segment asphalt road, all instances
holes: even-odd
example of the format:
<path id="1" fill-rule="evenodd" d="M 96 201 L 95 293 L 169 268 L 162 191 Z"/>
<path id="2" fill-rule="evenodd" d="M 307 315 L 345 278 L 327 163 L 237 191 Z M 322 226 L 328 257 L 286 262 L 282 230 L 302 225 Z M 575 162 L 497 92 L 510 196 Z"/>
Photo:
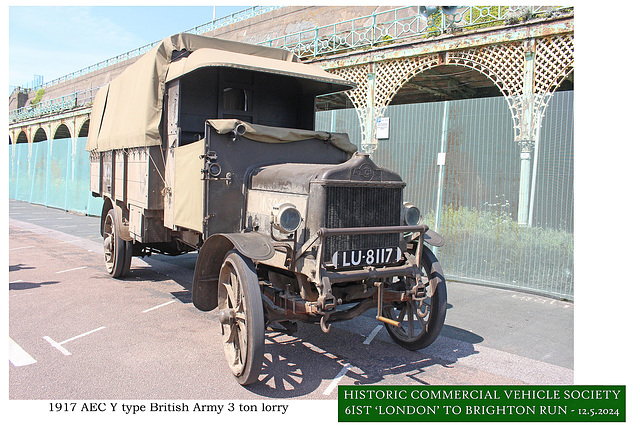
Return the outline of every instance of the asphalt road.
<path id="1" fill-rule="evenodd" d="M 335 324 L 327 335 L 318 326 L 301 324 L 295 336 L 267 332 L 265 358 L 259 382 L 248 387 L 239 386 L 230 374 L 222 350 L 216 310 L 205 314 L 191 304 L 190 289 L 196 254 L 175 257 L 154 256 L 133 261 L 131 276 L 124 280 L 111 279 L 105 272 L 98 219 L 20 202 L 9 201 L 9 399 L 100 399 L 245 400 L 270 398 L 283 399 L 337 399 L 337 384 L 573 384 L 573 304 L 543 297 L 501 289 L 448 282 L 449 306 L 444 331 L 431 347 L 417 352 L 407 351 L 394 344 L 371 312 L 351 321 Z"/>

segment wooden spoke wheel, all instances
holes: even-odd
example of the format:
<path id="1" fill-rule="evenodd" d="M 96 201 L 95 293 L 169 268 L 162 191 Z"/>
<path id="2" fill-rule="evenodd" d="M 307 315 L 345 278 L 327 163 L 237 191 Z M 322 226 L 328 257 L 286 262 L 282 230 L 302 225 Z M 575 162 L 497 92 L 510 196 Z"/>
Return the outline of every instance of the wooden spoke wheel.
<path id="1" fill-rule="evenodd" d="M 384 316 L 400 323 L 398 327 L 385 323 L 385 327 L 393 340 L 401 346 L 410 350 L 416 350 L 430 346 L 440 333 L 444 324 L 447 305 L 447 296 L 445 280 L 440 268 L 438 260 L 428 249 L 424 247 L 422 261 L 422 274 L 432 280 L 435 276 L 440 280 L 432 296 L 420 301 L 408 301 L 385 306 L 382 311 Z M 407 284 L 407 280 L 401 279 L 396 283 Z"/>
<path id="2" fill-rule="evenodd" d="M 257 275 L 252 262 L 233 249 L 227 254 L 220 271 L 218 290 L 218 307 L 225 355 L 230 368 L 239 383 L 243 385 L 251 384 L 257 380 L 263 363 L 264 353 L 264 323 L 262 298 Z"/>

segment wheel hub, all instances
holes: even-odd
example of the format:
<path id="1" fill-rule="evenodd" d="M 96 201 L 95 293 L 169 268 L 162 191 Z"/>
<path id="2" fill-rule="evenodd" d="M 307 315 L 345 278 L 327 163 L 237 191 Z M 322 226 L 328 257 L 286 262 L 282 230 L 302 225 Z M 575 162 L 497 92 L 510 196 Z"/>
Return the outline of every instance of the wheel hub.
<path id="1" fill-rule="evenodd" d="M 232 325 L 236 323 L 236 315 L 235 310 L 231 309 L 222 309 L 224 310 L 220 310 L 219 316 L 219 320 L 221 324 L 226 325 Z"/>

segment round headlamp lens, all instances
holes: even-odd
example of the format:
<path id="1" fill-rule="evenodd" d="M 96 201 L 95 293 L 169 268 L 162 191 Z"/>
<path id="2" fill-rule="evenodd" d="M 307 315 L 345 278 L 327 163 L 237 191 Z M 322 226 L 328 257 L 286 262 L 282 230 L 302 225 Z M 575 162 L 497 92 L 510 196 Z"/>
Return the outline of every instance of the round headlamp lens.
<path id="1" fill-rule="evenodd" d="M 403 216 L 405 224 L 409 226 L 415 226 L 419 224 L 421 219 L 421 214 L 419 210 L 415 205 L 405 204 L 403 212 Z"/>
<path id="2" fill-rule="evenodd" d="M 279 230 L 285 233 L 291 233 L 298 229 L 301 223 L 301 216 L 300 212 L 296 209 L 294 205 L 287 203 L 274 207 L 275 215 L 274 214 L 275 219 L 274 224 Z"/>

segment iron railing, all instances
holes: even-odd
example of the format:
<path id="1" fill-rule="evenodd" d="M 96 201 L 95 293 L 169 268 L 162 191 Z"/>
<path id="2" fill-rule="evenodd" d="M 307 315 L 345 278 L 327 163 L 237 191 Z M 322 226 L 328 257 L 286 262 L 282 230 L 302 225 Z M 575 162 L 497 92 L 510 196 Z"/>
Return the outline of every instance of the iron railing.
<path id="1" fill-rule="evenodd" d="M 408 6 L 375 12 L 369 15 L 297 32 L 278 37 L 266 39 L 256 44 L 286 49 L 294 52 L 299 57 L 308 59 L 351 50 L 364 49 L 384 44 L 389 44 L 415 37 L 432 37 L 447 33 L 475 30 L 487 27 L 505 24 L 513 24 L 535 18 L 548 18 L 572 12 L 573 7 L 541 6 L 469 6 L 459 7 L 454 13 L 448 13 L 439 7 L 434 13 L 427 17 L 421 14 L 418 6 Z"/>
<path id="2" fill-rule="evenodd" d="M 90 107 L 97 92 L 101 86 L 89 89 L 75 92 L 71 94 L 40 102 L 35 105 L 32 105 L 9 111 L 9 124 L 37 118 L 54 114 L 58 114 L 66 111 L 84 107 Z"/>
<path id="3" fill-rule="evenodd" d="M 283 6 L 255 6 L 212 21 L 195 27 L 185 32 L 188 33 L 200 35 L 247 19 L 252 18 L 271 11 L 281 8 Z"/>

